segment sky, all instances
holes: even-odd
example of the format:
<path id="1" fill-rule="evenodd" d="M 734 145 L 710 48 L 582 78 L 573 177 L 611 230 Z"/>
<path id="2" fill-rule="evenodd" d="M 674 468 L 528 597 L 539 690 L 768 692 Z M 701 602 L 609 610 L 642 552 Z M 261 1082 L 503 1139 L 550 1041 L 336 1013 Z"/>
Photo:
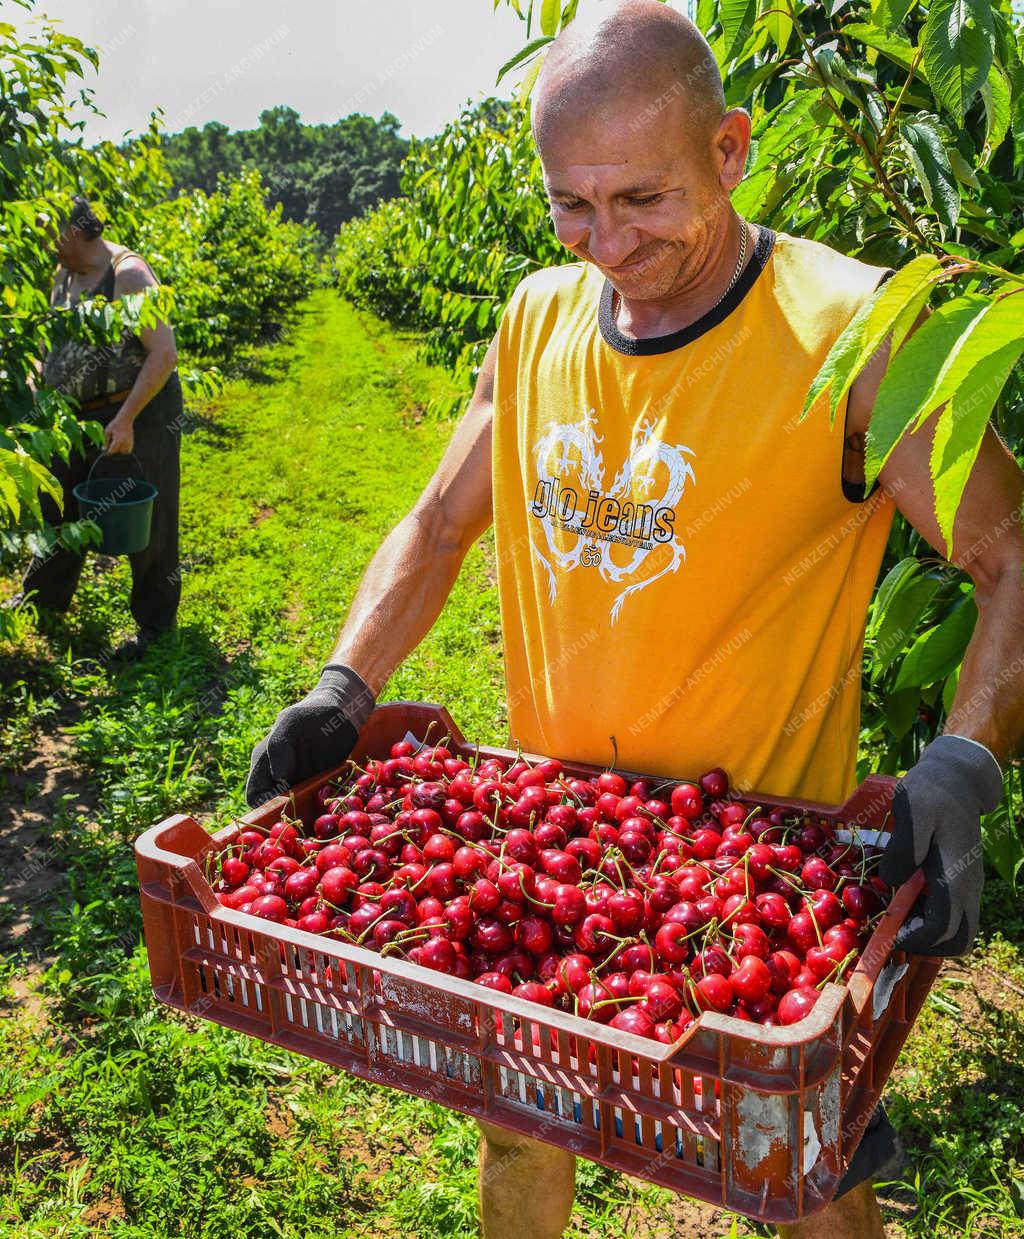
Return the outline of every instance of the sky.
<path id="1" fill-rule="evenodd" d="M 262 109 L 284 103 L 296 109 L 306 124 L 332 121 L 357 111 L 377 117 L 386 110 L 399 117 L 404 137 L 433 135 L 457 115 L 464 102 L 492 94 L 508 97 L 510 80 L 495 88 L 498 68 L 525 44 L 525 26 L 503 2 L 495 12 L 489 0 L 242 0 L 36 0 L 34 12 L 61 21 L 64 29 L 100 51 L 100 71 L 87 79 L 106 118 L 88 122 L 85 140 L 121 139 L 125 132 L 145 129 L 151 111 L 162 106 L 168 132 L 218 119 L 232 129 L 255 127 Z M 686 12 L 686 0 L 671 0 L 672 5 Z"/>
<path id="2" fill-rule="evenodd" d="M 436 134 L 467 100 L 494 93 L 508 97 L 509 83 L 494 89 L 498 68 L 525 44 L 525 26 L 504 3 L 494 12 L 491 0 L 211 0 L 36 0 L 35 12 L 61 21 L 64 29 L 100 51 L 100 71 L 87 79 L 108 119 L 89 122 L 85 140 L 120 139 L 125 132 L 145 129 L 150 112 L 161 105 L 169 132 L 217 119 L 233 129 L 255 127 L 262 109 L 283 103 L 296 109 L 307 124 L 332 121 L 356 111 L 378 117 L 385 109 L 399 117 L 405 137 Z"/>

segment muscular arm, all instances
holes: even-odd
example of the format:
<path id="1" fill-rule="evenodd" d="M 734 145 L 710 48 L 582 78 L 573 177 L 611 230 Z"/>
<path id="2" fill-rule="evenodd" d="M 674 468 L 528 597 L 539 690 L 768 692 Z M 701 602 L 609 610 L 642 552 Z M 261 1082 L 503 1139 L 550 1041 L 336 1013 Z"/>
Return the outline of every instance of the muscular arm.
<path id="1" fill-rule="evenodd" d="M 493 341 L 485 356 L 470 405 L 456 429 L 439 466 L 412 510 L 397 524 L 378 549 L 365 572 L 330 661 L 345 664 L 357 672 L 376 695 L 400 661 L 415 648 L 431 628 L 450 593 L 469 547 L 488 527 L 492 521 L 491 434 L 495 345 Z"/>
<path id="2" fill-rule="evenodd" d="M 1012 454 L 990 425 L 986 432 L 956 516 L 950 562 L 966 571 L 974 581 L 979 618 L 967 648 L 958 685 L 944 728 L 946 733 L 965 736 L 983 743 L 1003 765 L 1017 750 L 1024 735 L 1024 534 L 1021 529 L 1024 476 Z M 929 466 L 931 448 L 942 405 L 917 431 L 901 440 L 880 472 L 881 485 L 891 492 L 900 511 L 934 549 L 945 545 L 935 515 L 935 499 Z M 888 360 L 887 345 L 857 379 L 850 397 L 850 429 L 866 431 L 873 402 Z M 925 321 L 922 313 L 914 327 Z"/>
<path id="3" fill-rule="evenodd" d="M 154 327 L 141 329 L 138 336 L 146 352 L 146 359 L 127 397 L 116 415 L 131 425 L 153 397 L 160 391 L 178 361 L 173 331 L 169 323 L 161 322 Z M 124 259 L 117 267 L 114 294 L 116 298 L 143 291 L 150 287 L 156 287 L 156 283 L 146 264 L 136 257 Z"/>

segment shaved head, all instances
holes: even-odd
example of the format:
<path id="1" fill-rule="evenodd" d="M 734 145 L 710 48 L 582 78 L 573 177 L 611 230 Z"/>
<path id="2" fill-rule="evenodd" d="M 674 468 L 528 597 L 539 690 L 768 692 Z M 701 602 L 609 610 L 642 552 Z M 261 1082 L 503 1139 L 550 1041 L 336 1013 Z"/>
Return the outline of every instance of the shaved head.
<path id="1" fill-rule="evenodd" d="M 737 264 L 743 228 L 729 195 L 742 179 L 750 141 L 750 115 L 741 107 L 726 109 L 720 70 L 710 47 L 691 20 L 658 0 L 595 0 L 584 16 L 575 18 L 550 44 L 531 101 L 531 124 L 556 237 L 576 257 L 600 267 L 620 298 L 634 328 L 652 332 L 661 324 L 675 325 L 717 301 Z"/>
<path id="2" fill-rule="evenodd" d="M 679 104 L 690 135 L 701 143 L 713 133 L 724 115 L 725 103 L 720 70 L 707 41 L 689 18 L 657 0 L 605 0 L 575 19 L 551 43 L 531 98 L 531 125 L 539 150 L 559 135 L 564 126 L 608 114 L 626 115 L 633 130 L 642 128 L 672 104 Z"/>

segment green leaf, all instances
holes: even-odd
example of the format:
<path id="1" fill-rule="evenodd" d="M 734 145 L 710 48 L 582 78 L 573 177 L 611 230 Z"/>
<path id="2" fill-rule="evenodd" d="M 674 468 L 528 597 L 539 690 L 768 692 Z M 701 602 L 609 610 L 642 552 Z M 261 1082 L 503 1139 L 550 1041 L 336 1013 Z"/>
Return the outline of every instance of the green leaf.
<path id="1" fill-rule="evenodd" d="M 872 18 L 875 25 L 883 30 L 890 30 L 902 23 L 913 4 L 915 0 L 872 0 L 871 9 Z"/>
<path id="2" fill-rule="evenodd" d="M 760 214 L 764 197 L 774 182 L 783 159 L 799 158 L 815 142 L 820 140 L 821 132 L 820 126 L 812 114 L 818 102 L 817 91 L 802 90 L 762 118 L 754 128 L 753 137 L 757 143 L 756 160 L 732 195 L 733 206 L 742 215 L 755 216 Z"/>
<path id="3" fill-rule="evenodd" d="M 908 40 L 870 23 L 860 22 L 846 23 L 842 28 L 842 36 L 854 39 L 883 54 L 906 71 L 909 71 L 915 52 L 914 47 Z M 917 76 L 924 78 L 926 73 L 922 62 L 915 71 Z"/>
<path id="4" fill-rule="evenodd" d="M 917 425 L 922 424 L 933 410 L 952 396 L 977 365 L 990 355 L 1024 338 L 1024 291 L 1016 291 L 993 297 L 970 296 L 963 298 L 976 304 L 980 300 L 985 303 L 972 321 L 968 323 L 945 359 L 934 381 L 932 389 L 921 404 L 917 414 Z"/>
<path id="5" fill-rule="evenodd" d="M 985 109 L 986 130 L 982 164 L 986 165 L 1005 137 L 1011 121 L 1011 88 L 1005 73 L 999 64 L 993 61 L 987 78 L 981 88 L 981 94 Z"/>
<path id="6" fill-rule="evenodd" d="M 495 84 L 499 84 L 506 73 L 531 57 L 543 47 L 553 41 L 551 36 L 543 36 L 529 42 L 518 52 L 500 67 Z"/>
<path id="7" fill-rule="evenodd" d="M 930 117 L 919 117 L 914 120 L 902 122 L 899 126 L 900 133 L 927 201 L 947 230 L 951 231 L 955 228 L 960 212 L 960 194 L 938 130 Z"/>
<path id="8" fill-rule="evenodd" d="M 543 35 L 554 36 L 557 30 L 560 13 L 560 0 L 542 0 L 540 16 L 540 28 Z"/>
<path id="9" fill-rule="evenodd" d="M 902 692 L 889 694 L 885 700 L 884 711 L 887 725 L 897 739 L 901 739 L 909 730 L 917 717 L 920 701 L 919 694 L 915 687 Z"/>
<path id="10" fill-rule="evenodd" d="M 785 6 L 785 0 L 763 0 L 761 7 L 761 13 L 768 33 L 778 50 L 780 54 L 784 54 L 792 34 L 793 26 L 793 21 Z"/>
<path id="11" fill-rule="evenodd" d="M 537 56 L 528 67 L 516 88 L 516 98 L 521 102 L 525 103 L 531 92 L 543 63 L 543 56 Z"/>
<path id="12" fill-rule="evenodd" d="M 750 36 L 756 11 L 756 0 L 722 0 L 718 14 L 722 29 L 722 63 L 727 63 L 732 57 L 738 46 L 743 44 Z"/>
<path id="13" fill-rule="evenodd" d="M 872 647 L 872 679 L 875 683 L 902 652 L 941 585 L 941 580 L 934 576 L 917 578 L 910 582 L 895 595 L 888 607 L 884 618 L 876 630 Z"/>
<path id="14" fill-rule="evenodd" d="M 940 416 L 933 441 L 931 456 L 931 471 L 934 483 L 936 516 L 945 541 L 947 556 L 952 554 L 953 530 L 956 513 L 987 427 L 991 410 L 1010 372 L 1024 348 L 1024 323 L 1019 338 L 984 358 L 971 368 Z"/>
<path id="15" fill-rule="evenodd" d="M 17 523 L 20 518 L 21 510 L 21 502 L 19 494 L 19 488 L 5 465 L 5 457 L 14 455 L 3 451 L 0 455 L 0 504 L 10 512 L 12 518 L 4 523 Z"/>
<path id="16" fill-rule="evenodd" d="M 981 294 L 968 294 L 937 307 L 891 359 L 878 389 L 872 409 L 866 438 L 864 466 L 866 487 L 871 486 L 899 440 L 926 404 L 937 374 L 966 328 L 989 300 Z M 932 401 L 929 411 L 937 406 Z"/>
<path id="17" fill-rule="evenodd" d="M 863 304 L 834 343 L 806 396 L 800 420 L 804 418 L 822 393 L 828 390 L 830 395 L 830 424 L 834 422 L 838 405 L 861 370 L 891 331 L 893 353 L 897 350 L 930 294 L 934 275 L 941 269 L 938 260 L 933 254 L 922 254 L 915 257 L 894 275 Z"/>
<path id="18" fill-rule="evenodd" d="M 917 638 L 901 664 L 894 686 L 894 692 L 910 687 L 918 688 L 944 678 L 961 662 L 977 620 L 977 607 L 972 599 L 964 599 L 938 624 Z"/>
<path id="19" fill-rule="evenodd" d="M 961 667 L 957 666 L 950 674 L 943 683 L 942 698 L 942 704 L 944 712 L 948 715 L 951 709 L 959 682 Z"/>
<path id="20" fill-rule="evenodd" d="M 1004 798 L 992 813 L 984 816 L 982 820 L 982 835 L 986 859 L 1003 879 L 1015 887 L 1024 861 L 1024 841 L 1021 837 L 1019 825 L 1012 813 L 1008 795 L 1004 792 Z"/>
<path id="21" fill-rule="evenodd" d="M 952 170 L 956 178 L 960 183 L 978 191 L 982 188 L 973 168 L 956 147 L 949 147 L 947 153 Z"/>
<path id="22" fill-rule="evenodd" d="M 911 581 L 917 577 L 922 567 L 921 561 L 911 556 L 901 559 L 887 574 L 877 591 L 871 607 L 870 631 L 873 635 L 883 622 L 893 600 Z"/>
<path id="23" fill-rule="evenodd" d="M 932 0 L 922 36 L 924 62 L 929 81 L 938 100 L 961 122 L 972 99 L 987 79 L 992 61 L 994 45 L 994 25 L 989 0 Z"/>

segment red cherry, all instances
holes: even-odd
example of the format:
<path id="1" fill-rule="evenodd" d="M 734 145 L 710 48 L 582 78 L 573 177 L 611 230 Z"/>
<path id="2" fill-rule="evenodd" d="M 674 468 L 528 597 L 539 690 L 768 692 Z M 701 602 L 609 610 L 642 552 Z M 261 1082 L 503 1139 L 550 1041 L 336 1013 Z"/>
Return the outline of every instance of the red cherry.
<path id="1" fill-rule="evenodd" d="M 618 1012 L 610 1021 L 610 1026 L 622 1031 L 643 1037 L 654 1037 L 654 1025 L 649 1015 L 644 1012 L 642 1006 L 638 1005 Z"/>
<path id="2" fill-rule="evenodd" d="M 655 936 L 655 947 L 659 957 L 670 963 L 682 963 L 689 957 L 690 951 L 687 926 L 674 921 L 670 921 L 663 924 Z"/>
<path id="3" fill-rule="evenodd" d="M 544 955 L 552 946 L 552 930 L 549 922 L 537 916 L 526 916 L 521 919 L 515 928 L 515 939 L 517 944 L 534 956 Z"/>
<path id="4" fill-rule="evenodd" d="M 453 973 L 456 965 L 456 954 L 452 943 L 443 937 L 435 937 L 429 939 L 418 948 L 418 962 L 425 967 L 445 973 Z"/>
<path id="5" fill-rule="evenodd" d="M 576 885 L 582 880 L 582 870 L 579 860 L 567 852 L 552 848 L 543 851 L 540 856 L 540 864 L 544 871 L 560 883 Z"/>
<path id="6" fill-rule="evenodd" d="M 701 789 L 692 783 L 681 783 L 674 788 L 671 795 L 671 805 L 673 814 L 692 821 L 699 817 L 703 809 L 703 798 Z"/>
<path id="7" fill-rule="evenodd" d="M 221 873 L 225 883 L 232 888 L 242 885 L 250 873 L 250 866 L 238 858 L 229 856 L 222 862 Z"/>
<path id="8" fill-rule="evenodd" d="M 516 986 L 512 991 L 514 996 L 548 1007 L 552 1007 L 553 1001 L 551 991 L 544 985 L 535 981 L 526 981 Z"/>
<path id="9" fill-rule="evenodd" d="M 595 783 L 601 793 L 611 793 L 620 797 L 625 795 L 628 789 L 625 779 L 620 775 L 609 770 L 597 776 Z"/>
<path id="10" fill-rule="evenodd" d="M 729 977 L 723 976 L 716 973 L 710 973 L 695 983 L 695 1000 L 698 1006 L 703 1010 L 709 1009 L 721 1012 L 727 1011 L 734 1001 L 733 985 Z"/>
<path id="11" fill-rule="evenodd" d="M 592 914 L 585 917 L 576 929 L 574 937 L 577 946 L 582 953 L 601 955 L 616 947 L 614 922 L 607 916 L 599 914 Z"/>
<path id="12" fill-rule="evenodd" d="M 479 878 L 470 889 L 469 896 L 470 907 L 477 914 L 492 914 L 500 903 L 502 898 L 501 893 L 496 885 L 485 878 Z"/>
<path id="13" fill-rule="evenodd" d="M 565 851 L 576 858 L 582 869 L 592 869 L 597 867 L 601 859 L 601 845 L 596 839 L 585 837 L 576 837 L 568 841 L 565 847 Z"/>
<path id="14" fill-rule="evenodd" d="M 801 870 L 801 880 L 805 887 L 814 890 L 823 890 L 834 891 L 838 881 L 838 875 L 819 857 L 810 857 L 803 866 Z"/>
<path id="15" fill-rule="evenodd" d="M 714 768 L 700 777 L 699 784 L 704 794 L 713 800 L 722 798 L 727 794 L 729 785 L 728 776 L 721 768 Z"/>
<path id="16" fill-rule="evenodd" d="M 804 910 L 797 913 L 791 918 L 786 930 L 787 937 L 799 953 L 804 955 L 813 946 L 820 945 L 820 929 L 810 911 Z"/>
<path id="17" fill-rule="evenodd" d="M 249 909 L 251 914 L 271 921 L 282 922 L 288 914 L 288 907 L 284 899 L 276 895 L 268 894 L 259 897 L 253 900 Z"/>
<path id="18" fill-rule="evenodd" d="M 675 1019 L 683 1009 L 682 999 L 677 989 L 670 982 L 662 980 L 654 980 L 647 988 L 643 1004 L 652 1020 L 657 1021 L 668 1019 Z"/>
<path id="19" fill-rule="evenodd" d="M 820 995 L 817 989 L 805 986 L 791 990 L 782 996 L 779 1002 L 777 1012 L 778 1022 L 783 1025 L 791 1025 L 806 1017 L 812 1010 Z"/>
<path id="20" fill-rule="evenodd" d="M 642 897 L 637 891 L 627 890 L 612 894 L 607 900 L 607 915 L 611 918 L 616 932 L 621 935 L 632 934 L 640 928 L 644 918 L 644 902 Z"/>
<path id="21" fill-rule="evenodd" d="M 783 896 L 772 892 L 765 892 L 756 896 L 755 905 L 762 924 L 774 930 L 784 929 L 788 924 L 792 914 L 790 908 Z"/>
<path id="22" fill-rule="evenodd" d="M 749 955 L 742 959 L 739 965 L 730 977 L 735 994 L 746 1003 L 754 1002 L 765 997 L 769 992 L 772 981 L 772 974 L 763 959 L 753 955 Z"/>
<path id="23" fill-rule="evenodd" d="M 555 888 L 551 916 L 551 920 L 560 925 L 574 925 L 583 920 L 587 910 L 586 900 L 583 893 L 578 887 L 568 884 L 561 884 Z"/>
<path id="24" fill-rule="evenodd" d="M 843 919 L 844 912 L 842 904 L 833 891 L 824 889 L 815 891 L 808 901 L 809 906 L 820 928 L 825 929 L 837 924 Z"/>

